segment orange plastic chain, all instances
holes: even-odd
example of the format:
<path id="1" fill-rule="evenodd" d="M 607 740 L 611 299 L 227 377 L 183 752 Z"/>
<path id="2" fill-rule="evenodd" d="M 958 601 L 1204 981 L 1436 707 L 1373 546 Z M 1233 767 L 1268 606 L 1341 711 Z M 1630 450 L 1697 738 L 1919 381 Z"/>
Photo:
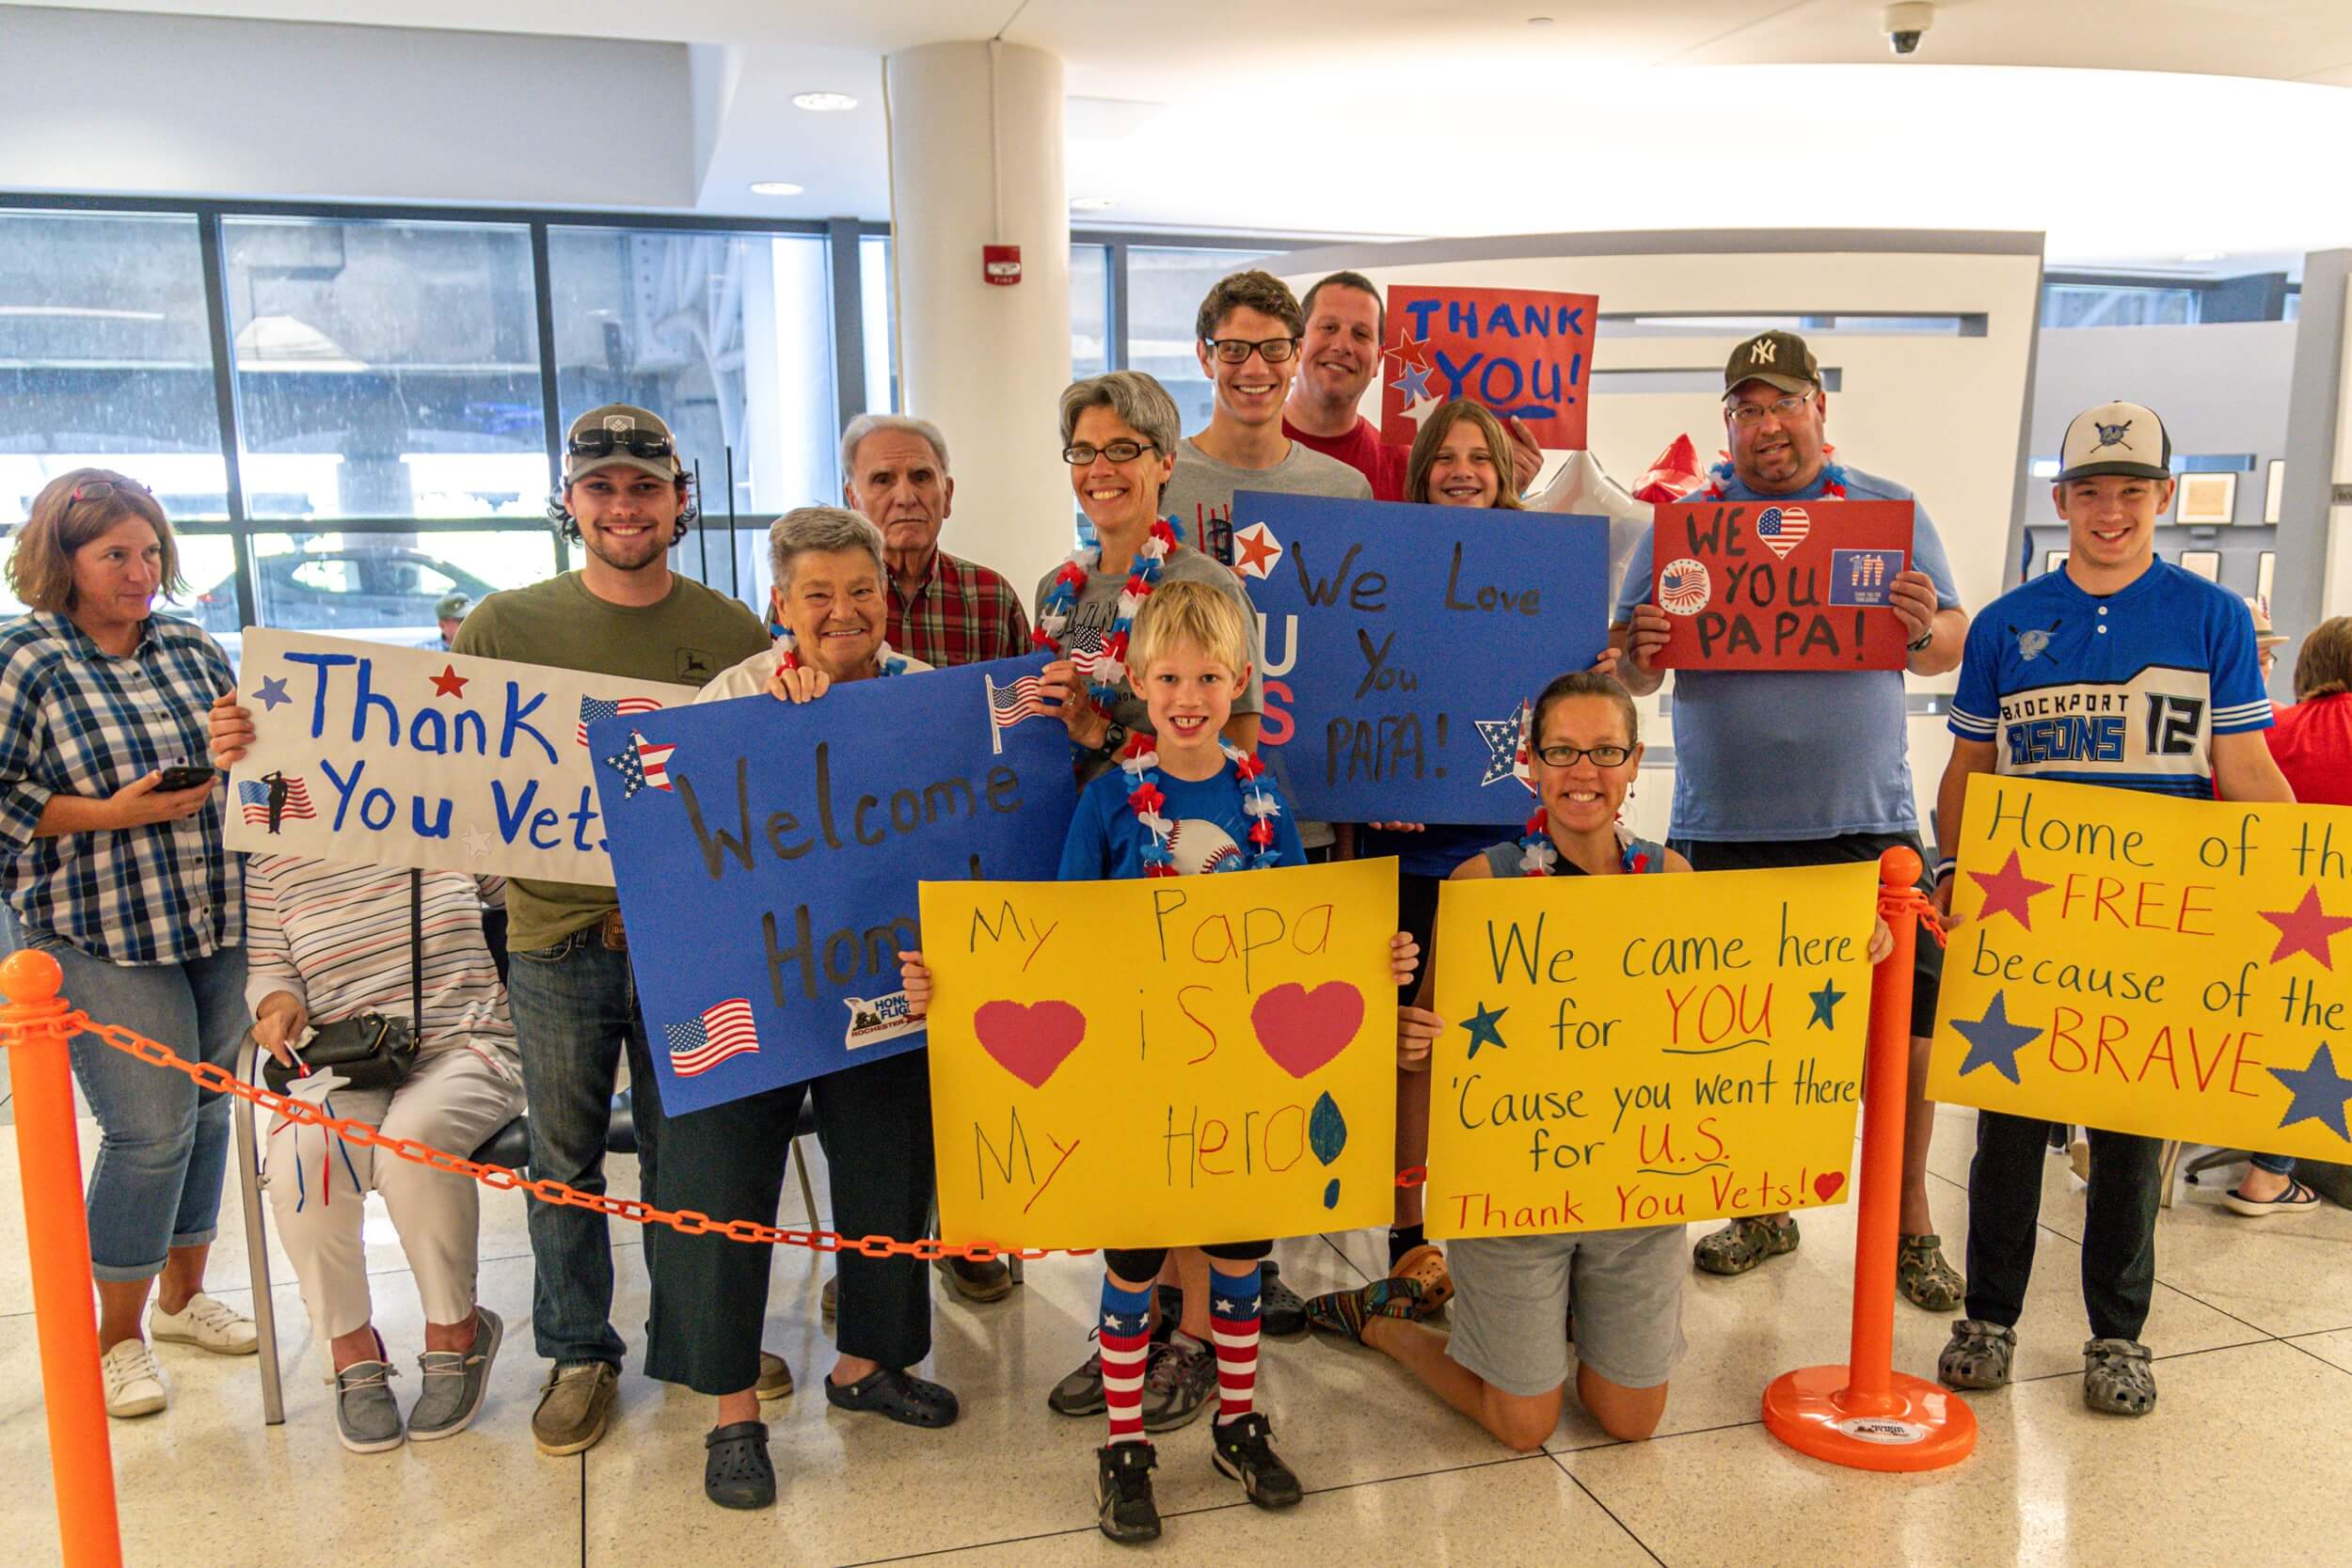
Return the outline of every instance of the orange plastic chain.
<path id="1" fill-rule="evenodd" d="M 497 1191 L 518 1191 L 550 1205 L 580 1207 L 642 1225 L 662 1225 L 687 1235 L 713 1235 L 748 1243 L 799 1246 L 820 1252 L 853 1251 L 869 1259 L 909 1255 L 923 1260 L 961 1258 L 981 1262 L 1006 1254 L 1027 1259 L 1057 1255 L 1085 1256 L 1098 1248 L 1005 1248 L 984 1242 L 951 1245 L 936 1239 L 904 1241 L 878 1234 L 852 1239 L 829 1230 L 783 1228 L 747 1220 L 723 1222 L 696 1211 L 667 1212 L 640 1200 L 586 1193 L 552 1180 L 529 1180 L 508 1167 L 452 1154 L 411 1138 L 389 1137 L 365 1122 L 334 1117 L 316 1105 L 244 1081 L 217 1065 L 188 1061 L 164 1045 L 119 1026 L 98 1024 L 78 1009 L 28 1024 L 0 1021 L 0 1044 L 14 1045 L 26 1036 L 51 1032 L 63 1043 L 85 1032 L 144 1062 L 186 1074 L 201 1089 L 247 1101 L 261 1110 L 431 1168 L 472 1179 Z M 1398 1186 L 1417 1185 L 1425 1180 L 1425 1167 L 1415 1166 L 1397 1175 Z"/>
<path id="2" fill-rule="evenodd" d="M 1921 926 L 1933 939 L 1940 948 L 1947 945 L 1948 931 L 1944 919 L 1929 897 L 1914 886 L 1892 888 L 1881 885 L 1878 913 L 1891 921 L 1915 914 Z"/>

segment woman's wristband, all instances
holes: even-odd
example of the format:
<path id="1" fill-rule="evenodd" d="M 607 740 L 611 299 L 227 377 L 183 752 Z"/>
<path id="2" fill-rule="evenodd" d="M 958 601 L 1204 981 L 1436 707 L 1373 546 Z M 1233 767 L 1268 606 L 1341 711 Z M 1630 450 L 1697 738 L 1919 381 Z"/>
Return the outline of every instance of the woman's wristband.
<path id="1" fill-rule="evenodd" d="M 1938 883 L 1956 875 L 1957 860 L 1948 858 L 1936 863 L 1934 879 Z"/>

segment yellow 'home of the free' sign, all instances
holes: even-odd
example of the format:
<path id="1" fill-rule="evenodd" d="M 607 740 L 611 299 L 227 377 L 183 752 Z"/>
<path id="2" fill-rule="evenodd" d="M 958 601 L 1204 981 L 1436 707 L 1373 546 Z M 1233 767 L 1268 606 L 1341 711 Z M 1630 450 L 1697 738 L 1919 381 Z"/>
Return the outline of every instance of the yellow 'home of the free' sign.
<path id="1" fill-rule="evenodd" d="M 2352 812 L 2337 807 L 2230 803 L 1979 774 L 1968 784 L 1953 901 L 1957 924 L 1947 954 L 1929 1082 L 1931 1098 L 2027 1117 L 2220 1147 L 2344 1162 L 2352 1149 Z"/>
<path id="2" fill-rule="evenodd" d="M 1766 1213 L 1844 1200 L 1867 1032 L 1877 865 L 1861 863 L 1791 870 L 1448 881 L 1442 888 L 1435 945 L 1435 1009 L 1448 1023 L 1434 1053 L 1426 1230 L 1434 1238 L 1607 1229 Z"/>
<path id="3" fill-rule="evenodd" d="M 943 1239 L 1034 1247 L 1163 1246 L 1258 1240 L 1386 1223 L 1392 1212 L 1395 1097 L 1394 860 L 1131 881 L 1029 883 L 925 882 L 921 889 L 922 946 L 934 976 L 929 1053 Z"/>

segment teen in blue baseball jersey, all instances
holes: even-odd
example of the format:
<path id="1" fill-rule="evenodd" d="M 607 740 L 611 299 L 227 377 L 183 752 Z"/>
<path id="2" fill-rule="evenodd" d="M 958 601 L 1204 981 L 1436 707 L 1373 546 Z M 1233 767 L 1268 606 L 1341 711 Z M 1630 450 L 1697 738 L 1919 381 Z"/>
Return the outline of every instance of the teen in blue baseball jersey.
<path id="1" fill-rule="evenodd" d="M 1969 775 L 1989 772 L 2208 799 L 2291 802 L 2293 796 L 2260 733 L 2271 724 L 2249 613 L 2235 596 L 2153 556 L 2154 520 L 2171 506 L 2170 441 L 2153 410 L 2122 402 L 2086 411 L 2068 427 L 2054 503 L 2070 529 L 2068 564 L 1995 599 L 1970 628 L 1949 724 L 1956 741 L 1939 793 L 1939 816 L 1958 844 Z M 2157 1399 L 2150 1351 L 2137 1340 L 2152 1299 L 2161 1144 L 2156 1139 L 2093 1129 L 2082 1264 L 2084 1294 L 2093 1338 L 2085 1345 L 2085 1402 L 2118 1415 L 2145 1415 Z M 1939 1361 L 1939 1378 L 1952 1387 L 1984 1389 L 2007 1385 L 2035 1248 L 2048 1123 L 1983 1110 L 1971 1171 L 1966 1307 Z M 1936 901 L 1948 911 L 1955 863 L 1938 864 Z"/>

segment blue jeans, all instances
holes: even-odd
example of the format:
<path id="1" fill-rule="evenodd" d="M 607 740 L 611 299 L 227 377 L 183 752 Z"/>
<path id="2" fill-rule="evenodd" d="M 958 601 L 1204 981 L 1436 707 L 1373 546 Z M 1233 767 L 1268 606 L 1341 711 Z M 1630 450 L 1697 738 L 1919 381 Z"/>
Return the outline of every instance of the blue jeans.
<path id="1" fill-rule="evenodd" d="M 140 1061 L 86 1032 L 69 1044 L 72 1071 L 100 1125 L 99 1150 L 85 1196 L 95 1279 L 142 1282 L 162 1273 L 168 1249 L 207 1244 L 215 1239 L 230 1135 L 230 1107 L 224 1096 L 199 1091 L 188 1076 Z M 246 954 L 240 946 L 184 962 L 124 966 L 91 958 L 47 931 L 23 931 L 24 945 L 50 953 L 62 967 L 65 997 L 97 1022 L 120 1026 L 170 1048 L 183 1056 L 233 1069 L 238 1046 L 250 1020 L 246 999 Z"/>
<path id="2" fill-rule="evenodd" d="M 2249 1154 L 2251 1165 L 2270 1173 L 2291 1179 L 2296 1164 L 2293 1157 L 2256 1152 Z"/>
<path id="3" fill-rule="evenodd" d="M 530 1132 L 532 1175 L 597 1194 L 606 1192 L 604 1164 L 619 1057 L 626 1049 L 629 1065 L 643 1200 L 656 1201 L 658 1157 L 663 1124 L 659 1089 L 627 954 L 603 947 L 593 928 L 568 936 L 551 947 L 511 951 L 509 996 L 521 1060 Z M 627 1347 L 610 1322 L 614 1282 L 608 1223 L 603 1215 L 580 1208 L 552 1206 L 533 1200 L 527 1217 L 534 1259 L 533 1333 L 538 1354 L 560 1364 L 602 1360 L 619 1369 Z M 654 1227 L 644 1228 L 644 1244 L 649 1274 L 660 1238 Z"/>

